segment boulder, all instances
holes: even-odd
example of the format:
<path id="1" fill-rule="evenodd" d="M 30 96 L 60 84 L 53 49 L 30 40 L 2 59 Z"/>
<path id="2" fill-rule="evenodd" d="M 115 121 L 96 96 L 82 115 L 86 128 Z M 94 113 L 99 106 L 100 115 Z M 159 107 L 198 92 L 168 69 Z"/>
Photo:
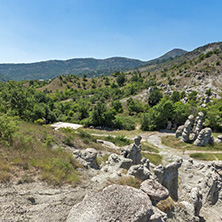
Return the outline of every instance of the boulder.
<path id="1" fill-rule="evenodd" d="M 108 161 L 107 161 L 105 166 L 102 169 L 102 170 L 107 172 L 109 171 L 114 172 L 112 171 L 117 171 L 121 168 L 126 169 L 128 170 L 131 166 L 133 163 L 133 161 L 131 159 L 123 157 L 123 156 L 115 154 L 114 152 L 113 154 L 112 154 L 108 157 Z"/>
<path id="2" fill-rule="evenodd" d="M 175 134 L 176 138 L 177 138 L 181 137 L 184 129 L 184 125 L 182 125 L 178 127 Z"/>
<path id="3" fill-rule="evenodd" d="M 86 168 L 93 168 L 98 169 L 99 167 L 97 163 L 97 151 L 93 148 L 88 148 L 84 150 L 75 150 L 73 153 L 74 158 L 81 164 Z"/>
<path id="4" fill-rule="evenodd" d="M 140 186 L 140 189 L 146 193 L 150 198 L 152 202 L 154 205 L 160 201 L 166 199 L 169 195 L 169 191 L 163 186 L 158 182 L 156 180 L 150 179 L 146 179 L 148 180 L 143 181 Z"/>
<path id="5" fill-rule="evenodd" d="M 143 165 L 144 164 L 140 164 L 138 165 L 134 165 L 129 168 L 131 169 L 129 169 L 127 174 L 132 176 L 136 176 L 135 177 L 141 180 L 145 180 L 149 178 L 150 178 L 151 173 L 148 168 Z"/>
<path id="6" fill-rule="evenodd" d="M 121 155 L 122 155 L 126 158 L 132 159 L 134 165 L 135 164 L 140 164 L 141 162 L 142 157 L 141 152 L 141 146 L 140 142 L 142 138 L 143 137 L 137 136 L 134 140 L 134 144 L 130 144 L 129 146 L 124 147 L 121 151 Z"/>
<path id="7" fill-rule="evenodd" d="M 158 209 L 158 208 L 153 206 L 153 212 L 154 210 L 153 216 L 152 214 L 149 220 L 149 222 L 166 222 L 167 220 L 167 214 Z"/>
<path id="8" fill-rule="evenodd" d="M 216 140 L 213 142 L 218 143 L 222 143 L 222 135 L 218 135 Z"/>
<path id="9" fill-rule="evenodd" d="M 152 204 L 148 196 L 142 191 L 128 186 L 116 185 L 111 185 L 96 194 L 88 195 L 79 203 L 72 208 L 69 214 L 66 222 L 94 222 L 98 221 L 105 222 L 127 221 L 132 222 L 147 222 L 153 213 Z"/>
<path id="10" fill-rule="evenodd" d="M 183 160 L 181 159 L 180 159 L 176 161 L 172 163 L 171 163 L 164 167 L 160 165 L 155 168 L 154 167 L 154 171 L 156 178 L 158 181 L 160 183 L 165 187 L 168 189 L 170 195 L 174 200 L 178 200 L 178 170 L 179 168 L 182 164 Z"/>
<path id="11" fill-rule="evenodd" d="M 211 128 L 205 128 L 201 130 L 197 138 L 194 142 L 194 145 L 199 146 L 206 146 L 208 144 L 213 144 L 214 142 L 213 136 L 211 135 L 212 131 Z"/>

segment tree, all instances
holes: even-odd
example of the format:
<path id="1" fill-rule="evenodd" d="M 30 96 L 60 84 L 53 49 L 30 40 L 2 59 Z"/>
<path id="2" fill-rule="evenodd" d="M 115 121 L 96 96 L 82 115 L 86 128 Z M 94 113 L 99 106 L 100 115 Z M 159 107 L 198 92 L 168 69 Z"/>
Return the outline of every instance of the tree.
<path id="1" fill-rule="evenodd" d="M 112 104 L 112 108 L 118 113 L 122 113 L 123 111 L 122 102 L 121 104 L 120 100 L 115 100 L 117 101 L 113 101 Z"/>
<path id="2" fill-rule="evenodd" d="M 173 102 L 174 103 L 180 100 L 180 93 L 177 91 L 173 91 L 173 92 L 170 98 Z"/>
<path id="3" fill-rule="evenodd" d="M 152 106 L 153 106 L 159 103 L 159 102 L 162 98 L 163 96 L 159 89 L 158 88 L 154 88 L 154 89 L 150 94 L 148 100 L 149 105 Z"/>
<path id="4" fill-rule="evenodd" d="M 97 126 L 104 126 L 105 120 L 105 113 L 107 110 L 106 105 L 103 103 L 99 101 L 94 108 L 91 114 L 91 119 L 92 125 Z"/>
<path id="5" fill-rule="evenodd" d="M 123 86 L 125 81 L 126 81 L 126 78 L 124 73 L 119 73 L 117 76 L 116 80 L 118 85 L 121 86 Z"/>

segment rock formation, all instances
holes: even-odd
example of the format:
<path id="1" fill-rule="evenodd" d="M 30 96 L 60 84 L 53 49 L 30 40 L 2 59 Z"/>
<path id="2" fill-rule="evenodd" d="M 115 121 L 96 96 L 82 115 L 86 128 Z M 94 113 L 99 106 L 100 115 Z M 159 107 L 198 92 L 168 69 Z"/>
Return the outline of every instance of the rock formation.
<path id="1" fill-rule="evenodd" d="M 204 114 L 201 112 L 199 112 L 195 120 L 193 130 L 194 136 L 193 140 L 196 140 L 198 136 L 198 135 L 202 129 L 203 127 L 203 122 L 202 124 Z"/>
<path id="2" fill-rule="evenodd" d="M 140 136 L 136 136 L 134 140 L 134 144 L 132 144 L 123 148 L 121 151 L 121 155 L 122 155 L 126 158 L 132 159 L 134 165 L 135 164 L 140 164 L 141 162 L 142 157 L 141 152 L 141 146 L 140 142 L 142 138 Z"/>
<path id="3" fill-rule="evenodd" d="M 195 216 L 199 216 L 200 210 L 202 206 L 202 195 L 198 187 L 193 187 L 191 190 L 189 202 L 190 200 L 190 202 L 193 206 L 193 213 Z"/>
<path id="4" fill-rule="evenodd" d="M 199 146 L 206 146 L 208 144 L 213 144 L 214 142 L 213 136 L 211 135 L 212 131 L 211 128 L 205 128 L 201 130 L 197 138 L 194 142 L 194 145 Z"/>
<path id="5" fill-rule="evenodd" d="M 157 181 L 152 179 L 148 179 L 148 180 L 143 181 L 140 186 L 140 189 L 146 193 L 150 198 L 152 202 L 154 205 L 160 201 L 166 199 L 169 195 L 169 191 L 163 186 L 158 182 Z"/>
<path id="6" fill-rule="evenodd" d="M 128 170 L 131 166 L 133 162 L 131 159 L 123 157 L 123 156 L 115 154 L 114 152 L 113 154 L 112 154 L 108 157 L 108 161 L 107 161 L 105 166 L 101 169 L 106 172 L 111 171 L 111 172 L 113 171 L 117 171 L 121 168 L 126 169 Z"/>
<path id="7" fill-rule="evenodd" d="M 204 114 L 201 112 L 199 112 L 195 120 L 193 128 L 192 129 L 193 119 L 194 119 L 193 115 L 190 115 L 186 121 L 184 125 L 179 126 L 174 137 L 179 138 L 181 137 L 183 142 L 190 142 L 194 141 L 194 145 L 199 146 L 205 146 L 208 144 L 213 144 L 214 142 L 213 136 L 211 135 L 212 131 L 211 128 L 206 128 L 202 129 L 203 127 L 203 118 Z M 192 139 L 190 138 L 190 134 L 193 133 L 194 135 Z M 220 136 L 217 141 L 218 142 L 220 142 Z M 222 141 L 222 136 L 221 138 L 221 143 Z"/>
<path id="8" fill-rule="evenodd" d="M 99 167 L 97 163 L 97 151 L 93 148 L 88 148 L 84 150 L 75 150 L 73 153 L 75 159 L 86 168 L 93 168 L 98 169 Z"/>
<path id="9" fill-rule="evenodd" d="M 219 175 L 216 173 L 212 171 L 208 173 L 205 179 L 202 184 L 202 185 L 203 201 L 205 205 L 213 205 L 217 202 L 219 197 L 219 193 L 221 190 L 222 181 Z"/>
<path id="10" fill-rule="evenodd" d="M 182 125 L 178 127 L 176 131 L 176 135 L 175 133 L 176 138 L 177 138 L 181 137 L 184 129 L 184 125 Z"/>
<path id="11" fill-rule="evenodd" d="M 150 178 L 151 174 L 151 173 L 149 169 L 149 160 L 144 161 L 146 162 L 140 164 L 131 166 L 130 169 L 129 169 L 127 174 L 133 176 L 137 177 L 138 179 L 145 180 L 149 178 Z"/>
<path id="12" fill-rule="evenodd" d="M 148 219 L 153 215 L 153 211 L 152 204 L 148 196 L 143 191 L 127 186 L 115 185 L 111 185 L 99 192 L 92 195 L 87 195 L 83 200 L 83 201 L 73 207 L 68 215 L 67 222 L 103 222 L 125 221 L 136 222 L 143 222 L 152 221 Z"/>
<path id="13" fill-rule="evenodd" d="M 159 182 L 160 183 L 169 190 L 169 193 L 171 197 L 175 200 L 178 200 L 178 170 L 182 163 L 182 159 L 181 159 L 171 163 L 164 167 L 160 165 L 153 169 L 156 177 Z"/>
<path id="14" fill-rule="evenodd" d="M 190 115 L 184 125 L 184 129 L 182 135 L 182 140 L 185 142 L 189 142 L 190 140 L 190 135 L 192 127 L 194 116 L 192 115 Z"/>
<path id="15" fill-rule="evenodd" d="M 217 143 L 222 143 L 222 135 L 218 135 L 217 138 L 217 140 L 216 138 L 214 142 Z"/>

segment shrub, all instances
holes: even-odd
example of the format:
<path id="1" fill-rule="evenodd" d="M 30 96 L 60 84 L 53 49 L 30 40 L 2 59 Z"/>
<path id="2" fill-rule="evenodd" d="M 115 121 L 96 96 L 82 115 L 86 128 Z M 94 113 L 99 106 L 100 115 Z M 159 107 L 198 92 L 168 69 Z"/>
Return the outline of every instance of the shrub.
<path id="1" fill-rule="evenodd" d="M 12 141 L 15 134 L 18 129 L 18 127 L 15 121 L 11 118 L 6 115 L 2 115 L 1 117 L 0 115 L 0 138 L 5 144 L 9 145 Z"/>

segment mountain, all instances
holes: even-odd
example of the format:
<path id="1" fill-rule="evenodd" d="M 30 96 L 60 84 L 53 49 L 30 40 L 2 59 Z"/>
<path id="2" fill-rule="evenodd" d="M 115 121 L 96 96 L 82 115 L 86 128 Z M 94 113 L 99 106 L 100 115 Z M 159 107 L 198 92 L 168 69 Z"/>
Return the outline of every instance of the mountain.
<path id="1" fill-rule="evenodd" d="M 38 79 L 42 79 L 46 80 L 54 78 L 60 75 L 76 74 L 77 75 L 87 74 L 88 77 L 94 77 L 102 75 L 108 75 L 116 71 L 124 71 L 128 69 L 140 66 L 145 64 L 145 62 L 139 60 L 126 58 L 116 57 L 112 57 L 114 58 L 103 59 L 85 58 L 81 59 L 81 58 L 66 60 L 65 61 L 59 60 L 53 60 L 34 63 L 24 64 L 0 64 L 0 72 L 10 79 L 17 80 Z"/>
<path id="2" fill-rule="evenodd" d="M 0 64 L 0 73 L 4 75 L 7 79 L 18 80 L 42 79 L 46 80 L 54 78 L 60 75 L 66 75 L 71 74 L 80 75 L 87 74 L 88 77 L 95 77 L 103 75 L 109 75 L 116 71 L 125 71 L 140 67 L 152 63 L 159 63 L 168 59 L 171 59 L 186 53 L 186 51 L 179 49 L 174 49 L 160 57 L 156 59 L 146 62 L 135 59 L 131 59 L 122 57 L 116 57 L 105 59 L 84 58 L 80 58 L 67 60 L 54 60 L 23 64 Z"/>
<path id="3" fill-rule="evenodd" d="M 218 42 L 214 43 L 211 43 L 197 48 L 180 56 L 173 59 L 161 60 L 163 62 L 149 63 L 138 69 L 144 74 L 142 75 L 147 75 L 149 72 L 149 78 L 155 78 L 155 82 L 163 83 L 166 87 L 170 86 L 170 88 L 177 90 L 181 90 L 189 88 L 200 92 L 200 91 L 204 92 L 210 88 L 216 92 L 222 87 L 222 42 Z"/>
<path id="4" fill-rule="evenodd" d="M 162 57 L 157 58 L 158 60 L 162 60 L 173 59 L 173 58 L 181 56 L 187 53 L 187 51 L 182 49 L 176 49 L 178 48 L 174 49 L 168 52 L 161 56 Z"/>

